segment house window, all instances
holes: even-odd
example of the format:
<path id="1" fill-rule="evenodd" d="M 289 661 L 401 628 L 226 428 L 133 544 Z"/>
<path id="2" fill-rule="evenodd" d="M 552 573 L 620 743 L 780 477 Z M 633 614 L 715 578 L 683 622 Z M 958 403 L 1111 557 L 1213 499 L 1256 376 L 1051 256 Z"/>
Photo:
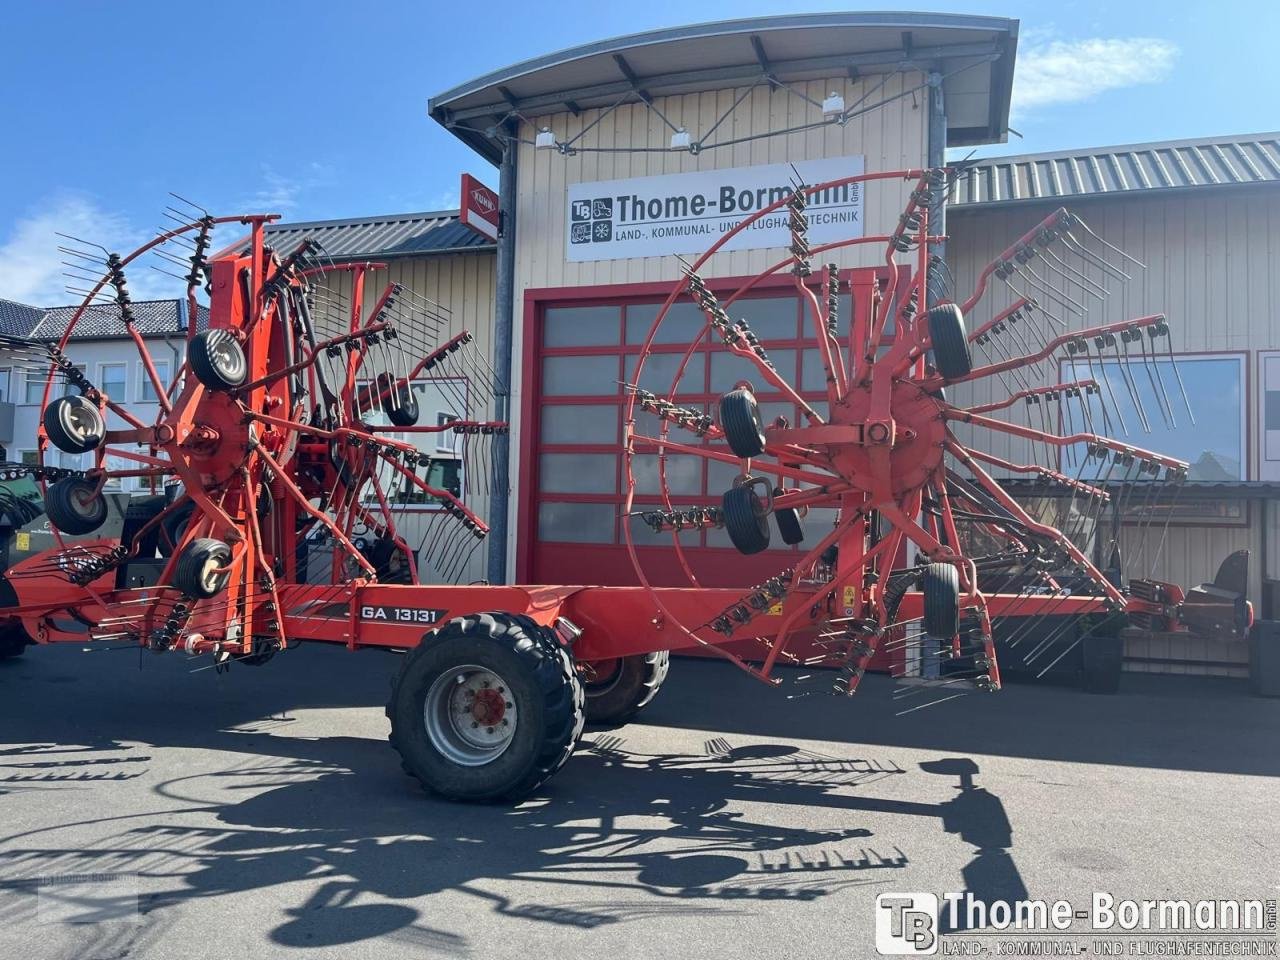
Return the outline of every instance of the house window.
<path id="1" fill-rule="evenodd" d="M 47 380 L 47 370 L 27 370 L 24 380 L 24 403 L 30 405 L 38 405 L 42 403 L 44 395 L 45 384 Z M 78 390 L 68 382 L 59 374 L 57 379 L 62 385 L 61 395 L 56 387 L 52 392 L 51 396 L 78 394 Z M 75 368 L 83 374 L 87 369 L 84 364 L 74 364 Z"/>
<path id="2" fill-rule="evenodd" d="M 138 370 L 138 401 L 155 403 L 158 399 L 155 389 L 143 363 L 139 361 L 137 366 Z M 169 384 L 171 373 L 170 360 L 153 358 L 152 361 L 161 384 L 167 389 Z"/>
<path id="3" fill-rule="evenodd" d="M 110 477 L 105 481 L 104 488 L 111 491 L 134 492 L 146 492 L 150 490 L 149 480 L 142 477 Z M 135 460 L 114 454 L 107 454 L 104 463 L 105 469 L 113 472 L 135 470 L 145 465 Z M 142 448 L 138 447 L 139 452 Z"/>
<path id="4" fill-rule="evenodd" d="M 0 402 L 12 402 L 12 398 L 10 394 L 11 372 L 10 368 L 0 368 Z"/>
<path id="5" fill-rule="evenodd" d="M 127 365 L 123 363 L 104 363 L 99 365 L 97 385 L 102 392 L 115 402 L 122 403 L 127 399 L 126 387 Z"/>
<path id="6" fill-rule="evenodd" d="M 1188 462 L 1190 481 L 1238 481 L 1247 479 L 1245 358 L 1239 354 L 1177 356 L 1177 370 L 1169 359 L 1131 361 L 1123 366 L 1114 360 L 1064 363 L 1064 380 L 1094 379 L 1101 387 L 1090 399 L 1087 411 L 1078 400 L 1063 406 L 1063 429 L 1069 432 L 1091 432 L 1110 436 L 1125 443 Z M 1120 481 L 1128 479 L 1112 461 L 1085 460 L 1083 445 L 1063 452 L 1062 469 L 1073 476 Z"/>
<path id="7" fill-rule="evenodd" d="M 428 466 L 398 464 L 416 475 L 431 487 L 448 491 L 461 501 L 465 482 L 462 455 L 464 436 L 446 430 L 438 432 L 380 432 L 381 436 L 412 444 L 431 458 Z M 415 380 L 413 388 L 419 411 L 419 424 L 443 426 L 462 418 L 454 411 L 467 409 L 468 384 L 464 378 Z M 378 484 L 391 507 L 412 505 L 431 510 L 438 501 L 389 463 L 382 462 L 377 472 Z M 367 413 L 364 419 L 372 426 L 388 426 L 389 422 L 381 408 Z M 362 492 L 365 503 L 377 503 L 377 492 L 371 482 Z"/>
<path id="8" fill-rule="evenodd" d="M 435 448 L 437 452 L 455 455 L 459 452 L 461 439 L 461 435 L 447 430 L 436 434 L 436 444 Z M 461 418 L 452 413 L 446 412 L 438 412 L 436 418 L 436 426 L 445 427 Z"/>

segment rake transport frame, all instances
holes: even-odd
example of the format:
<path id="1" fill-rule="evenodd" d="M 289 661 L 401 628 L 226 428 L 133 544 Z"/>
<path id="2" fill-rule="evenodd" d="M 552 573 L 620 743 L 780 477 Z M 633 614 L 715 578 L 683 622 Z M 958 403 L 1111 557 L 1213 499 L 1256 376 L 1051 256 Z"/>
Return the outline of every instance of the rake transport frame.
<path id="1" fill-rule="evenodd" d="M 405 651 L 388 708 L 393 740 L 409 772 L 443 796 L 479 800 L 523 795 L 549 777 L 571 752 L 585 718 L 622 723 L 649 701 L 666 673 L 668 651 L 696 648 L 722 655 L 761 680 L 778 684 L 778 664 L 824 665 L 820 685 L 850 695 L 874 656 L 902 667 L 908 627 L 923 626 L 927 684 L 996 691 L 1000 685 L 992 620 L 1125 614 L 1152 629 L 1181 630 L 1179 588 L 1147 581 L 1128 591 L 1103 574 L 1067 534 L 1030 516 L 986 470 L 1031 473 L 1094 508 L 1110 498 L 1096 470 L 1073 478 L 1045 463 L 1017 464 L 969 448 L 952 431 L 961 422 L 1003 432 L 1055 452 L 1084 446 L 1087 461 L 1120 465 L 1122 477 L 1178 482 L 1187 464 L 1083 429 L 1059 434 L 986 416 L 1001 406 L 1075 398 L 1084 417 L 1103 392 L 1096 378 L 1035 386 L 1024 378 L 1063 350 L 1078 360 L 1103 363 L 1103 351 L 1169 337 L 1162 316 L 1049 331 L 1042 345 L 979 365 L 969 355 L 1037 311 L 1102 296 L 1119 271 L 1089 246 L 1089 229 L 1065 210 L 1054 213 L 987 268 L 976 292 L 959 306 L 929 287 L 945 287 L 929 224 L 954 172 L 917 168 L 794 188 L 741 223 L 688 268 L 650 329 L 624 410 L 625 511 L 670 538 L 688 587 L 651 586 L 623 522 L 640 585 L 630 587 L 452 585 L 421 582 L 456 577 L 488 528 L 456 491 L 429 483 L 431 458 L 404 437 L 450 430 L 470 446 L 508 430 L 465 409 L 448 425 L 420 425 L 413 383 L 459 357 L 472 336 L 441 329 L 440 311 L 393 283 L 370 295 L 379 264 L 334 265 L 309 240 L 288 253 L 268 248 L 264 227 L 274 216 L 193 217 L 124 258 L 82 243 L 65 251 L 85 271 L 85 300 L 57 345 L 10 339 L 10 361 L 48 368 L 39 443 L 92 459 L 86 470 L 22 466 L 41 483 L 57 546 L 5 571 L 14 616 L 34 642 L 121 642 L 257 665 L 302 640 Z M 795 404 L 804 423 L 763 422 L 750 381 L 720 399 L 719 415 L 682 405 L 674 384 L 666 397 L 638 387 L 644 362 L 672 303 L 689 296 L 707 318 L 703 335 L 754 366 L 762 388 Z M 729 318 L 733 302 L 765 276 L 789 269 L 812 326 L 826 381 L 827 413 L 821 416 L 777 371 L 746 321 Z M 92 384 L 64 353 L 86 309 L 102 304 L 119 313 L 159 402 L 159 419 L 150 425 Z M 816 506 L 836 507 L 839 518 L 821 541 L 788 554 L 780 573 L 750 590 L 701 587 L 681 546 L 681 534 L 721 526 L 744 555 L 767 548 L 771 517 L 787 545 L 801 542 L 800 519 Z M 187 266 L 188 360 L 169 383 L 162 382 L 135 317 L 124 270 L 147 253 Z M 906 208 L 893 232 L 809 247 L 806 206 L 825 191 L 903 183 Z M 698 271 L 742 230 L 782 210 L 793 238 L 788 256 L 720 301 Z M 666 458 L 677 453 L 738 465 L 739 475 L 720 506 L 677 507 L 666 481 Z M 841 280 L 834 264 L 813 272 L 814 257 L 860 243 L 884 248 L 884 283 L 855 291 L 847 342 L 836 335 Z M 150 487 L 152 508 L 127 518 L 120 538 L 96 538 L 106 483 L 129 478 Z M 1030 270 L 1040 288 L 969 333 L 964 321 L 994 277 L 1009 285 Z M 968 408 L 949 405 L 944 392 L 957 383 L 1013 375 L 1009 401 Z M 397 524 L 398 502 L 431 502 L 448 529 L 429 529 L 419 556 Z M 633 460 L 644 452 L 659 453 L 662 508 L 636 507 Z M 210 256 L 211 233 L 218 224 L 245 225 L 249 238 Z M 326 575 L 316 578 L 305 543 L 332 545 Z M 967 530 L 977 530 L 999 549 L 975 557 Z M 1051 263 L 1066 280 L 1057 288 L 1031 268 Z M 209 297 L 207 330 L 197 330 L 201 287 Z M 322 293 L 325 281 L 341 272 L 347 294 Z M 1082 256 L 1086 267 L 1070 267 L 1055 244 Z M 983 593 L 979 582 L 990 575 L 1002 589 Z M 1014 344 L 1035 328 L 1025 319 Z M 59 531 L 88 537 L 65 543 Z"/>

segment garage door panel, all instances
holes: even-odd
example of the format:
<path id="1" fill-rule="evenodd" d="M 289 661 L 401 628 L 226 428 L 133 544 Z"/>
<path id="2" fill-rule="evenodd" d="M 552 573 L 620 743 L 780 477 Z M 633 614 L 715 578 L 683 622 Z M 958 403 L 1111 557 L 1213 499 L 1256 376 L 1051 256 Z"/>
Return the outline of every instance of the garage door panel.
<path id="1" fill-rule="evenodd" d="M 664 586 L 688 585 L 668 533 L 656 534 L 637 516 L 621 519 L 626 491 L 620 428 L 626 397 L 622 382 L 633 380 L 643 343 L 662 304 L 648 297 L 625 301 L 609 288 L 600 289 L 601 304 L 544 305 L 532 340 L 541 346 L 532 401 L 538 416 L 524 452 L 533 466 L 526 516 L 532 518 L 527 559 L 531 581 L 546 583 L 634 584 L 637 580 L 621 525 L 628 523 L 641 567 L 652 584 Z M 703 314 L 691 303 L 679 302 L 669 312 L 640 373 L 643 388 L 715 417 L 717 397 L 742 379 L 755 384 L 766 423 L 781 416 L 798 423 L 798 409 L 764 381 L 757 365 L 712 344 Z M 825 412 L 825 376 L 816 355 L 811 322 L 803 321 L 802 300 L 786 285 L 771 295 L 752 295 L 729 305 L 732 319 L 746 318 L 781 375 L 815 408 Z M 680 534 L 686 560 L 702 584 L 717 587 L 744 587 L 776 574 L 799 549 L 782 543 L 774 527 L 770 549 L 750 557 L 737 553 L 723 530 L 689 531 Z M 717 506 L 742 466 L 673 453 L 667 460 L 666 475 L 673 507 Z M 656 448 L 640 446 L 634 459 L 635 511 L 663 509 Z M 802 520 L 809 545 L 830 532 L 834 511 L 815 511 Z M 662 424 L 654 415 L 636 410 L 636 433 L 658 437 Z M 849 297 L 841 298 L 840 327 L 849 329 Z M 673 428 L 672 435 L 681 442 L 698 443 L 697 438 Z M 671 384 L 683 362 L 686 368 L 674 392 Z M 698 344 L 685 363 L 690 342 Z"/>

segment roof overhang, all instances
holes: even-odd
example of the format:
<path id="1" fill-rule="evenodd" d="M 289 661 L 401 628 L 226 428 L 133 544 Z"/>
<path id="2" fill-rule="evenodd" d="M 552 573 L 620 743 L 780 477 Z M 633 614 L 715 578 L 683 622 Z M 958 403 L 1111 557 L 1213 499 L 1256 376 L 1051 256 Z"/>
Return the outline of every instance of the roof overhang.
<path id="1" fill-rule="evenodd" d="M 767 75 L 784 82 L 915 69 L 943 74 L 948 118 L 948 147 L 1005 141 L 1018 29 L 1018 20 L 980 16 L 895 12 L 849 12 L 793 15 L 702 24 L 641 33 L 571 48 L 498 70 L 444 92 L 428 101 L 431 116 L 492 163 L 500 160 L 499 126 L 514 116 L 533 117 L 610 106 L 629 93 L 639 100 L 745 85 Z"/>

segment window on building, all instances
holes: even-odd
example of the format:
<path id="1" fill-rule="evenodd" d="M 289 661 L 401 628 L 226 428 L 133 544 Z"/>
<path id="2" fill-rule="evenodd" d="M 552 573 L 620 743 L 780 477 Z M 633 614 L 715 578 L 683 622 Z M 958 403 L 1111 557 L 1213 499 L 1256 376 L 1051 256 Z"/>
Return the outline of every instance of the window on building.
<path id="1" fill-rule="evenodd" d="M 1063 429 L 1069 432 L 1097 432 L 1132 445 L 1189 462 L 1189 481 L 1230 481 L 1247 479 L 1245 357 L 1236 355 L 1177 356 L 1176 367 L 1169 359 L 1133 361 L 1122 365 L 1113 360 L 1064 363 L 1064 380 L 1096 380 L 1101 387 L 1086 407 L 1078 400 L 1063 405 Z M 1125 480 L 1111 461 L 1086 461 L 1083 445 L 1063 451 L 1063 471 L 1091 479 Z"/>
<path id="2" fill-rule="evenodd" d="M 436 452 L 457 455 L 460 449 L 461 436 L 451 430 L 445 430 L 436 434 Z M 437 413 L 436 420 L 436 425 L 443 428 L 460 419 L 456 414 L 442 411 Z"/>
<path id="3" fill-rule="evenodd" d="M 154 403 L 158 400 L 156 392 L 143 364 L 140 360 L 137 365 L 138 383 L 137 398 L 139 402 L 149 402 Z M 161 384 L 167 389 L 171 378 L 171 365 L 168 359 L 153 358 L 152 360 Z"/>
<path id="4" fill-rule="evenodd" d="M 99 367 L 97 387 L 114 401 L 122 403 L 127 401 L 126 385 L 127 373 L 127 365 L 123 363 L 102 363 Z"/>
<path id="5" fill-rule="evenodd" d="M 45 386 L 49 372 L 43 368 L 26 370 L 24 380 L 24 403 L 30 405 L 39 405 L 43 400 Z M 59 375 L 52 396 L 78 394 L 78 389 Z M 87 367 L 83 364 L 74 364 L 75 368 L 83 374 L 87 372 Z"/>
<path id="6" fill-rule="evenodd" d="M 12 402 L 13 399 L 10 393 L 11 385 L 11 368 L 0 368 L 0 402 Z"/>
<path id="7" fill-rule="evenodd" d="M 42 400 L 44 393 L 45 378 L 44 374 L 33 370 L 27 370 L 24 377 L 24 392 L 23 403 L 28 404 L 39 404 Z"/>
<path id="8" fill-rule="evenodd" d="M 413 505 L 429 509 L 439 502 L 406 476 L 398 467 L 411 472 L 433 488 L 447 491 L 461 500 L 466 480 L 462 451 L 465 438 L 448 430 L 437 432 L 387 432 L 379 435 L 411 444 L 431 458 L 428 466 L 381 462 L 377 475 L 378 487 L 391 506 Z M 419 411 L 419 424 L 443 427 L 456 420 L 466 418 L 456 411 L 467 411 L 468 384 L 465 377 L 415 380 L 413 388 Z M 380 408 L 367 413 L 364 419 L 372 426 L 388 426 L 389 422 Z M 362 493 L 365 503 L 377 503 L 378 489 L 370 482 Z"/>

